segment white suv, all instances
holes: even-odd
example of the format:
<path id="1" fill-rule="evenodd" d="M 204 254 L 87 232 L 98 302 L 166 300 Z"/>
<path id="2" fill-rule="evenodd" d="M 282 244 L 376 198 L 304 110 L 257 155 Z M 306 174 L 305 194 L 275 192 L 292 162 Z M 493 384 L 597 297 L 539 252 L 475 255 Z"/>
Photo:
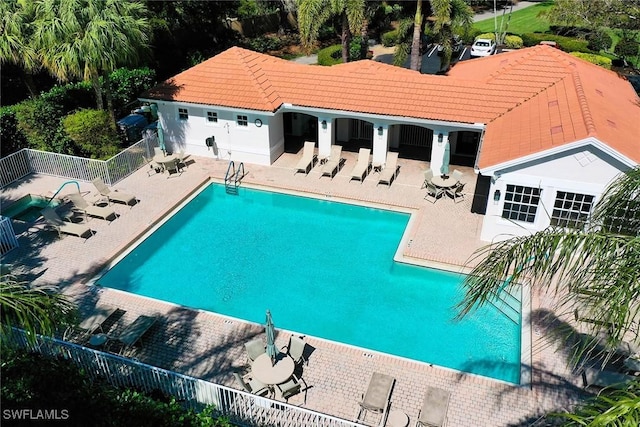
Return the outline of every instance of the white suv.
<path id="1" fill-rule="evenodd" d="M 496 43 L 491 39 L 477 39 L 471 47 L 470 53 L 471 57 L 478 57 L 489 56 L 495 53 L 496 49 Z"/>

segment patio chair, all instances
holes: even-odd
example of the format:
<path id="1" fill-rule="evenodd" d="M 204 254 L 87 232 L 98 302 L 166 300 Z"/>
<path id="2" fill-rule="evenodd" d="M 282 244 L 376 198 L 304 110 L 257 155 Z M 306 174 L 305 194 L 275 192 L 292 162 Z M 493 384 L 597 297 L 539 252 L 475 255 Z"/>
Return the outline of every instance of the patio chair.
<path id="1" fill-rule="evenodd" d="M 452 197 L 455 203 L 461 202 L 465 200 L 465 196 L 463 192 L 463 191 L 465 184 L 458 181 L 454 188 L 446 188 L 445 190 L 446 194 Z"/>
<path id="2" fill-rule="evenodd" d="M 47 224 L 58 232 L 59 238 L 63 233 L 82 237 L 88 234 L 87 238 L 93 235 L 95 233 L 85 224 L 78 224 L 62 220 L 52 208 L 44 208 L 41 212 Z"/>
<path id="3" fill-rule="evenodd" d="M 329 158 L 323 166 L 320 177 L 328 176 L 332 179 L 339 170 L 342 160 L 341 156 L 342 146 L 338 145 L 334 145 L 331 149 L 331 153 Z"/>
<path id="4" fill-rule="evenodd" d="M 287 346 L 282 348 L 287 349 L 286 354 L 291 357 L 296 365 L 304 364 L 308 364 L 308 360 L 304 357 L 304 352 L 306 345 L 305 341 L 300 337 L 295 336 L 291 335 Z"/>
<path id="5" fill-rule="evenodd" d="M 188 168 L 188 166 L 186 162 L 186 158 L 190 156 L 184 152 L 186 151 L 180 149 L 178 156 L 178 158 L 176 164 L 178 168 L 182 169 L 183 167 Z"/>
<path id="6" fill-rule="evenodd" d="M 457 183 L 462 183 L 462 179 L 464 175 L 464 173 L 456 169 L 452 171 L 452 177 L 455 181 Z"/>
<path id="7" fill-rule="evenodd" d="M 248 375 L 242 376 L 239 372 L 234 372 L 233 374 L 237 382 L 241 385 L 243 389 L 249 393 L 254 394 L 260 396 L 268 396 L 271 392 L 267 385 L 264 384 L 257 380 L 252 378 Z"/>
<path id="8" fill-rule="evenodd" d="M 99 331 L 104 332 L 102 329 L 107 320 L 119 309 L 110 305 L 103 304 L 105 305 L 97 305 L 94 309 L 91 315 L 84 319 L 78 326 L 83 330 L 92 335 Z"/>
<path id="9" fill-rule="evenodd" d="M 114 220 L 118 217 L 115 211 L 109 207 L 98 206 L 89 204 L 80 193 L 71 193 L 67 195 L 67 196 L 76 210 L 80 211 L 84 214 L 86 222 L 87 216 L 97 217 L 107 220 L 112 216 Z"/>
<path id="10" fill-rule="evenodd" d="M 436 186 L 430 181 L 425 183 L 427 190 L 427 192 L 424 198 L 426 200 L 432 203 L 435 203 L 438 199 L 444 192 L 444 190 Z"/>
<path id="11" fill-rule="evenodd" d="M 299 172 L 304 172 L 302 173 L 308 174 L 313 167 L 316 156 L 314 152 L 315 148 L 315 142 L 311 141 L 306 141 L 304 144 L 303 153 L 294 170 L 294 175 Z"/>
<path id="12" fill-rule="evenodd" d="M 276 386 L 280 392 L 281 396 L 288 404 L 288 399 L 293 396 L 301 392 L 302 388 L 301 381 L 305 381 L 299 378 L 294 374 L 291 378 L 284 383 L 280 384 Z M 306 392 L 307 388 L 305 383 L 304 405 L 306 403 Z"/>
<path id="13" fill-rule="evenodd" d="M 182 169 L 178 167 L 179 163 L 179 161 L 176 157 L 176 159 L 161 163 L 162 165 L 163 170 L 168 174 L 167 178 L 169 178 L 173 175 L 176 175 L 181 176 L 182 172 Z"/>
<path id="14" fill-rule="evenodd" d="M 111 191 L 100 177 L 96 177 L 92 182 L 95 187 L 98 191 L 100 195 L 106 198 L 108 203 L 115 202 L 123 203 L 131 206 L 133 202 L 133 204 L 137 203 L 137 198 L 133 195 L 115 190 Z"/>
<path id="15" fill-rule="evenodd" d="M 427 387 L 422 407 L 419 413 L 416 427 L 441 427 L 445 425 L 450 398 L 450 392 L 442 389 L 431 387 Z"/>
<path id="16" fill-rule="evenodd" d="M 262 339 L 259 338 L 245 343 L 245 349 L 250 362 L 256 361 L 254 360 L 261 355 L 266 352 L 266 348 Z"/>
<path id="17" fill-rule="evenodd" d="M 424 180 L 422 185 L 421 188 L 423 188 L 427 187 L 427 183 L 430 183 L 433 177 L 433 171 L 430 169 L 428 169 L 424 171 Z"/>
<path id="18" fill-rule="evenodd" d="M 388 375 L 374 372 L 371 377 L 366 391 L 359 403 L 359 408 L 355 418 L 354 422 L 364 423 L 367 413 L 372 412 L 380 415 L 380 419 L 379 426 L 385 426 L 387 414 L 390 403 L 390 397 L 395 380 L 394 378 Z"/>
<path id="19" fill-rule="evenodd" d="M 151 316 L 141 315 L 135 319 L 133 323 L 129 324 L 119 335 L 110 338 L 110 339 L 119 342 L 125 348 L 131 347 L 137 343 L 150 328 L 154 325 L 157 320 L 157 316 Z"/>
<path id="20" fill-rule="evenodd" d="M 366 148 L 360 148 L 357 161 L 351 173 L 350 181 L 355 179 L 363 183 L 364 179 L 369 171 L 371 163 L 370 160 L 370 149 Z"/>
<path id="21" fill-rule="evenodd" d="M 392 182 L 396 177 L 399 169 L 397 164 L 398 154 L 397 152 L 388 152 L 387 155 L 386 163 L 383 170 L 381 171 L 379 179 L 377 184 L 387 184 L 389 189 Z"/>

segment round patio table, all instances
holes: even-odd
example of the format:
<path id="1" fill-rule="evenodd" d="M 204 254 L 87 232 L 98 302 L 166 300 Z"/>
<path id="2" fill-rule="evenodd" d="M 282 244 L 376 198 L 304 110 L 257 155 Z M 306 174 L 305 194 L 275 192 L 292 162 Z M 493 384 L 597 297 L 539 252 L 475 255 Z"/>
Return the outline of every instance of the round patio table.
<path id="1" fill-rule="evenodd" d="M 431 180 L 431 181 L 436 187 L 443 188 L 450 188 L 455 187 L 455 186 L 457 182 L 455 178 L 449 177 L 447 179 L 443 179 L 439 174 L 438 176 L 434 176 Z"/>
<path id="2" fill-rule="evenodd" d="M 270 358 L 265 352 L 255 359 L 251 366 L 251 370 L 253 377 L 264 384 L 269 385 L 281 384 L 287 381 L 293 374 L 295 367 L 293 359 L 281 353 L 276 358 L 275 364 L 273 366 Z"/>

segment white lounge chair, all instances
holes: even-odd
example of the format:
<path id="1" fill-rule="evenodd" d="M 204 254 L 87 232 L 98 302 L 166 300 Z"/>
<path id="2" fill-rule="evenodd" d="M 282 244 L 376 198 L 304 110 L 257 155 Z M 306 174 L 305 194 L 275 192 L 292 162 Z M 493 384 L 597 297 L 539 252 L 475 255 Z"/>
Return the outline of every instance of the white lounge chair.
<path id="1" fill-rule="evenodd" d="M 416 423 L 416 427 L 441 427 L 445 425 L 450 397 L 450 392 L 437 388 L 431 387 L 427 387 L 422 407 L 419 414 L 418 419 Z"/>
<path id="2" fill-rule="evenodd" d="M 397 166 L 398 152 L 388 152 L 386 162 L 384 168 L 381 172 L 379 177 L 378 184 L 386 184 L 389 188 L 393 181 L 396 177 L 398 172 L 398 164 Z"/>
<path id="3" fill-rule="evenodd" d="M 304 144 L 303 153 L 295 168 L 294 173 L 302 172 L 306 174 L 313 168 L 314 162 L 316 157 L 314 152 L 315 148 L 315 142 L 311 141 L 306 141 Z"/>
<path id="4" fill-rule="evenodd" d="M 88 234 L 87 238 L 93 235 L 93 231 L 84 224 L 79 224 L 63 221 L 53 209 L 49 208 L 45 208 L 41 211 L 43 216 L 48 225 L 54 228 L 58 233 L 61 238 L 61 233 L 83 237 Z"/>
<path id="5" fill-rule="evenodd" d="M 85 215 L 85 221 L 87 216 L 91 216 L 101 218 L 107 220 L 111 217 L 116 220 L 117 216 L 115 211 L 109 207 L 98 206 L 89 204 L 80 193 L 71 193 L 67 195 L 67 196 L 73 205 L 75 209 L 80 211 Z"/>
<path id="6" fill-rule="evenodd" d="M 364 423 L 367 412 L 372 412 L 376 414 L 380 414 L 379 426 L 384 426 L 386 423 L 387 414 L 390 404 L 390 398 L 395 379 L 388 375 L 374 372 L 371 377 L 366 391 L 359 403 L 359 409 L 354 420 L 356 422 Z"/>
<path id="7" fill-rule="evenodd" d="M 86 331 L 90 334 L 94 334 L 98 331 L 105 332 L 102 329 L 107 319 L 111 317 L 117 310 L 117 308 L 109 305 L 97 305 L 94 309 L 91 315 L 84 319 L 79 325 L 80 328 Z"/>
<path id="8" fill-rule="evenodd" d="M 370 161 L 370 149 L 366 148 L 361 148 L 359 151 L 357 162 L 352 171 L 350 181 L 354 179 L 358 180 L 362 183 L 370 169 L 371 162 Z"/>
<path id="9" fill-rule="evenodd" d="M 320 177 L 326 176 L 330 176 L 332 179 L 339 170 L 342 160 L 341 156 L 342 146 L 338 145 L 334 145 L 331 149 L 331 153 L 329 158 L 325 164 L 323 165 L 322 172 Z"/>
<path id="10" fill-rule="evenodd" d="M 102 179 L 99 177 L 92 181 L 93 185 L 95 186 L 98 191 L 100 195 L 106 198 L 109 204 L 113 201 L 130 205 L 137 203 L 137 198 L 133 195 L 115 190 L 113 191 L 109 189 Z"/>

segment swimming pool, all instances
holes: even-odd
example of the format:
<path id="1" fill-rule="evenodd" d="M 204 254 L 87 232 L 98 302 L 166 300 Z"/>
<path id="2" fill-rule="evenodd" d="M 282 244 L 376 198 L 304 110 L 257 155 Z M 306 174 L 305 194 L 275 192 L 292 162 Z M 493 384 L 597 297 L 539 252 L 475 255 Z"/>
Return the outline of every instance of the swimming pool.
<path id="1" fill-rule="evenodd" d="M 462 277 L 457 274 L 393 262 L 393 257 L 409 220 L 409 214 L 244 188 L 235 196 L 226 194 L 223 185 L 212 183 L 96 281 L 100 285 L 260 323 L 264 321 L 265 309 L 271 309 L 277 327 L 377 351 L 516 383 L 520 377 L 520 327 L 490 306 L 458 322 L 453 320 L 456 313 L 453 307 L 460 299 Z"/>

